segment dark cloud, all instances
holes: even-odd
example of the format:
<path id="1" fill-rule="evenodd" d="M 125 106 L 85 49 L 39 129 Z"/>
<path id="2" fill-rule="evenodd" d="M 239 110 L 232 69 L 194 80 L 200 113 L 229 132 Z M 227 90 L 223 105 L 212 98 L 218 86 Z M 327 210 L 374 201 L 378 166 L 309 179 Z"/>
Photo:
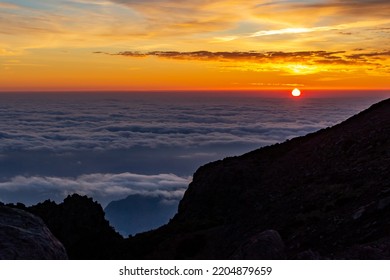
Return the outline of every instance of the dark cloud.
<path id="1" fill-rule="evenodd" d="M 364 54 L 355 54 L 349 55 L 344 51 L 335 51 L 331 52 L 325 51 L 311 51 L 289 52 L 257 52 L 253 51 L 245 52 L 218 52 L 202 51 L 188 52 L 166 51 L 138 52 L 125 51 L 114 54 L 115 55 L 138 58 L 152 56 L 163 58 L 181 60 L 194 60 L 207 61 L 230 62 L 237 62 L 235 61 L 256 63 L 260 64 L 265 63 L 300 63 L 304 62 L 308 65 L 323 64 L 354 65 L 380 65 L 375 63 L 375 59 L 381 56 L 388 56 L 388 51 Z M 360 59 L 364 56 L 364 60 Z"/>
<path id="2" fill-rule="evenodd" d="M 257 52 L 253 51 L 245 52 L 222 52 L 200 51 L 189 52 L 167 51 L 160 51 L 144 52 L 146 53 L 138 52 L 127 51 L 123 52 L 120 52 L 115 55 L 119 55 L 133 57 L 139 57 L 154 56 L 164 58 L 178 59 L 189 60 L 216 60 L 222 61 L 241 60 L 245 61 L 266 62 L 271 60 L 278 59 L 300 60 L 306 58 L 314 58 L 322 57 L 326 58 L 335 54 L 344 53 L 342 52 L 311 51 L 293 52 Z"/>
<path id="3" fill-rule="evenodd" d="M 390 57 L 390 51 L 384 51 L 382 52 L 376 52 L 360 53 L 349 55 L 346 57 L 353 60 L 362 60 L 366 61 L 372 58 L 380 59 Z"/>

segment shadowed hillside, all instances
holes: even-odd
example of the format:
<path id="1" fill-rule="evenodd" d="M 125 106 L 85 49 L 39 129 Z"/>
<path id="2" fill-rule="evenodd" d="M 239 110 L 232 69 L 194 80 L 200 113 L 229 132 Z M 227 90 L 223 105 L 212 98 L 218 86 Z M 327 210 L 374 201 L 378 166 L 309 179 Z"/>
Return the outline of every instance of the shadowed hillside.
<path id="1" fill-rule="evenodd" d="M 179 206 L 179 212 L 167 226 L 129 241 L 129 248 L 147 240 L 147 245 L 140 254 L 146 258 L 255 258 L 348 258 L 371 258 L 378 259 L 390 257 L 390 103 L 389 99 L 373 106 L 339 125 L 282 143 L 262 148 L 238 157 L 229 158 L 202 166 L 194 175 L 193 180 Z"/>

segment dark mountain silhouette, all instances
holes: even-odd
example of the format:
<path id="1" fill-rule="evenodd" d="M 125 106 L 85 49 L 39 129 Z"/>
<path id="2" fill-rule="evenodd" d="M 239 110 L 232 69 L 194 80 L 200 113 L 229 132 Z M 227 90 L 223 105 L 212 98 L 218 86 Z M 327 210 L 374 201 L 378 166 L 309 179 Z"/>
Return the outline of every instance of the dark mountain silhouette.
<path id="1" fill-rule="evenodd" d="M 62 203 L 58 204 L 49 200 L 30 207 L 26 207 L 21 204 L 7 206 L 19 208 L 30 212 L 42 218 L 50 230 L 65 247 L 70 259 L 115 259 L 117 254 L 116 249 L 122 240 L 122 238 L 109 224 L 105 219 L 104 212 L 100 204 L 85 196 L 74 194 L 66 198 Z"/>
<path id="2" fill-rule="evenodd" d="M 155 197 L 136 195 L 129 195 L 127 198 L 109 203 L 104 210 L 107 218 L 112 226 L 123 235 L 126 236 L 156 228 L 165 224 L 172 218 L 177 211 L 178 205 L 178 201 L 172 200 L 167 200 L 163 197 L 159 196 Z"/>
<path id="3" fill-rule="evenodd" d="M 128 240 L 128 258 L 139 252 L 135 257 L 154 258 L 175 258 L 216 259 L 239 258 L 259 259 L 304 258 L 390 259 L 390 98 L 379 103 L 338 125 L 302 137 L 256 150 L 238 157 L 228 158 L 202 166 L 194 175 L 193 180 L 180 203 L 178 213 L 168 225 L 159 229 Z"/>
<path id="4" fill-rule="evenodd" d="M 29 208 L 35 213 L 41 216 L 58 239 L 65 245 L 70 258 L 162 259 L 390 259 L 390 99 L 387 99 L 335 126 L 301 137 L 253 151 L 241 156 L 228 158 L 204 165 L 197 170 L 190 185 L 179 205 L 178 213 L 168 224 L 157 229 L 125 239 L 116 234 L 105 219 L 101 207 L 88 198 L 75 196 L 66 199 L 63 204 L 57 205 L 49 202 Z"/>

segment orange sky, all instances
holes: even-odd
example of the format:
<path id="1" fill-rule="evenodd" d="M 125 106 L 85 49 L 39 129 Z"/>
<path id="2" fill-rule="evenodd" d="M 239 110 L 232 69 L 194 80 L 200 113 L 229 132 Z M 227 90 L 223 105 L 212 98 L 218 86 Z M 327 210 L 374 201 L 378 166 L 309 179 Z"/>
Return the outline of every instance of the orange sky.
<path id="1" fill-rule="evenodd" d="M 339 0 L 317 1 L 254 1 L 184 0 L 179 2 L 174 0 L 155 0 L 147 1 L 125 0 L 55 0 L 51 1 L 0 1 L 0 91 L 37 90 L 182 90 L 232 90 L 245 89 L 258 90 L 299 87 L 305 89 L 321 88 L 340 89 L 390 89 L 390 2 L 386 0 L 367 1 Z"/>

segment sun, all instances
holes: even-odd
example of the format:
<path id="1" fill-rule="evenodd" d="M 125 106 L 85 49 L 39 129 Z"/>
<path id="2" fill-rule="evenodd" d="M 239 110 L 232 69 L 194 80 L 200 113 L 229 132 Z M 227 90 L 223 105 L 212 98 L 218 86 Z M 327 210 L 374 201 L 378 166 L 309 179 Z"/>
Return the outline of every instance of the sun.
<path id="1" fill-rule="evenodd" d="M 297 88 L 296 88 L 294 89 L 293 89 L 291 94 L 293 95 L 291 96 L 298 97 L 301 95 L 301 91 Z"/>

